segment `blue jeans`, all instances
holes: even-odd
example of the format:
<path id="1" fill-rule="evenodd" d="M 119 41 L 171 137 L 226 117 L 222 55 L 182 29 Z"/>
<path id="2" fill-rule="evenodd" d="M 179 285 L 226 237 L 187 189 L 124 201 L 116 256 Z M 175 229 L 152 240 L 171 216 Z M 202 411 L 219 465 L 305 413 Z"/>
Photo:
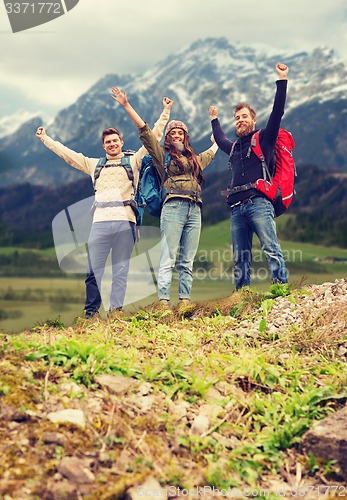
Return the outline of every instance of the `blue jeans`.
<path id="1" fill-rule="evenodd" d="M 273 204 L 268 199 L 261 197 L 256 197 L 243 203 L 231 208 L 231 237 L 233 246 L 234 268 L 234 276 L 236 289 L 250 285 L 250 268 L 252 260 L 252 241 L 254 233 L 258 236 L 262 249 L 264 252 L 269 266 L 273 281 L 280 283 L 287 283 L 287 273 L 281 248 L 277 237 Z"/>
<path id="2" fill-rule="evenodd" d="M 130 221 L 109 221 L 93 223 L 88 242 L 89 255 L 91 268 L 94 274 L 99 292 L 101 291 L 101 283 L 109 253 L 111 252 L 112 268 L 112 282 L 110 298 L 110 309 L 119 308 L 123 306 L 126 289 L 130 260 L 135 241 L 135 224 Z"/>
<path id="3" fill-rule="evenodd" d="M 90 265 L 86 275 L 85 281 L 86 289 L 86 298 L 84 312 L 86 318 L 93 316 L 97 311 L 98 313 L 102 301 L 98 286 L 95 277 L 94 273 L 90 269 Z"/>
<path id="4" fill-rule="evenodd" d="M 178 295 L 180 299 L 189 299 L 193 280 L 193 263 L 198 247 L 201 229 L 201 209 L 200 205 L 187 199 L 179 198 L 173 198 L 164 203 L 162 210 L 160 223 L 162 247 L 158 277 L 158 293 L 159 299 L 170 300 L 170 287 L 178 249 L 180 247 L 177 263 L 177 269 L 179 273 L 179 280 Z"/>

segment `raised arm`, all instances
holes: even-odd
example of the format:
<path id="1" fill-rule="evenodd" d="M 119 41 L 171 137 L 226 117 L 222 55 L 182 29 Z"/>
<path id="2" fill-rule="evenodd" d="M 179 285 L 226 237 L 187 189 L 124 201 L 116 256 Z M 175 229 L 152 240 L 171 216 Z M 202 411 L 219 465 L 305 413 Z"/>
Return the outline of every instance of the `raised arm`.
<path id="1" fill-rule="evenodd" d="M 279 79 L 276 82 L 277 89 L 276 90 L 273 107 L 266 126 L 263 133 L 263 141 L 267 150 L 262 149 L 268 162 L 271 157 L 274 150 L 277 137 L 284 111 L 286 99 L 288 67 L 284 64 L 277 64 L 275 69 Z"/>
<path id="2" fill-rule="evenodd" d="M 82 153 L 78 153 L 72 150 L 61 143 L 54 140 L 46 134 L 46 131 L 44 127 L 39 127 L 37 130 L 35 135 L 40 139 L 45 146 L 53 152 L 60 157 L 67 163 L 71 166 L 88 174 L 92 176 L 96 164 L 98 160 L 93 158 L 86 157 Z"/>
<path id="3" fill-rule="evenodd" d="M 159 143 L 163 135 L 164 129 L 170 117 L 170 113 L 173 101 L 167 97 L 163 97 L 163 110 L 159 118 L 152 129 L 153 138 L 155 143 L 158 143 L 158 147 L 161 149 Z M 112 87 L 112 96 L 118 103 L 122 105 L 136 125 L 140 130 L 147 125 L 128 101 L 126 91 L 121 92 L 118 87 Z M 147 144 L 144 144 L 137 152 L 135 156 L 138 168 L 139 168 L 142 157 L 149 152 L 147 148 Z"/>
<path id="4" fill-rule="evenodd" d="M 140 116 L 130 104 L 127 98 L 126 90 L 122 91 L 117 87 L 112 87 L 112 96 L 118 103 L 122 105 L 133 121 L 138 128 L 141 128 L 146 124 Z M 166 124 L 170 116 L 171 106 L 172 108 L 173 101 L 167 97 L 163 97 L 163 111 L 154 126 L 153 131 L 158 139 L 159 140 L 161 139 Z"/>
<path id="5" fill-rule="evenodd" d="M 210 116 L 213 136 L 216 143 L 220 149 L 224 152 L 229 155 L 232 147 L 232 141 L 228 139 L 223 131 L 218 119 L 218 106 L 210 106 Z"/>
<path id="6" fill-rule="evenodd" d="M 172 100 L 167 97 L 163 97 L 163 110 L 159 118 L 152 129 L 154 134 L 158 140 L 159 141 L 162 139 L 163 133 L 166 125 L 170 117 L 170 113 L 173 102 Z"/>
<path id="7" fill-rule="evenodd" d="M 116 100 L 119 104 L 121 104 L 134 122 L 137 127 L 139 128 L 144 127 L 145 123 L 138 113 L 135 110 L 130 104 L 127 98 L 126 90 L 125 89 L 122 93 L 121 90 L 117 87 L 113 87 L 112 90 L 112 98 Z"/>
<path id="8" fill-rule="evenodd" d="M 200 159 L 202 169 L 206 168 L 212 161 L 213 160 L 218 149 L 218 146 L 215 141 L 213 134 L 212 134 L 210 138 L 212 144 L 209 148 L 198 155 Z"/>

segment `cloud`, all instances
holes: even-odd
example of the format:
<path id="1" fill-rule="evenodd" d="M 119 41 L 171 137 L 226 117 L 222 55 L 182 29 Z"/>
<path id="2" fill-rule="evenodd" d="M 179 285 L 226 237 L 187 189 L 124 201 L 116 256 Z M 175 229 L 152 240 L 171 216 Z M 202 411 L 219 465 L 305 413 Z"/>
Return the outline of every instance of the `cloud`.
<path id="1" fill-rule="evenodd" d="M 346 26 L 346 13 L 344 0 L 335 0 L 334 5 L 322 0 L 317 0 L 313 5 L 311 0 L 292 0 L 288 6 L 279 5 L 278 0 L 249 0 L 246 5 L 234 0 L 216 0 L 209 2 L 194 0 L 176 0 L 170 3 L 164 3 L 160 0 L 134 0 L 118 3 L 113 0 L 81 0 L 76 7 L 65 15 L 43 26 L 17 34 L 11 33 L 5 10 L 0 18 L 0 40 L 2 48 L 0 75 L 0 84 L 10 92 L 14 90 L 29 102 L 50 110 L 63 108 L 73 102 L 100 78 L 109 73 L 123 74 L 143 72 L 162 59 L 200 38 L 225 36 L 232 42 L 239 41 L 245 44 L 261 43 L 291 51 L 310 50 L 317 46 L 326 45 L 336 49 L 338 54 L 347 61 Z M 12 112 L 16 111 L 16 103 L 14 99 L 6 105 L 12 105 Z"/>

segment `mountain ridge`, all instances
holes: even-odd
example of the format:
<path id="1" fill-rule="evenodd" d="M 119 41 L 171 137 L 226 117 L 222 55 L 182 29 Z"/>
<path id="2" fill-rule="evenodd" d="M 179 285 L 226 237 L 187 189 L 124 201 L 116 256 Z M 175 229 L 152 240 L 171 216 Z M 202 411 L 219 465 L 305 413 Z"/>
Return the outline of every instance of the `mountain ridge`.
<path id="1" fill-rule="evenodd" d="M 127 90 L 130 101 L 148 123 L 153 124 L 160 114 L 162 97 L 168 94 L 174 101 L 171 118 L 180 119 L 187 123 L 191 139 L 196 151 L 202 151 L 210 146 L 210 135 L 209 104 L 218 105 L 220 121 L 228 137 L 235 138 L 232 114 L 233 106 L 242 100 L 248 101 L 257 112 L 259 128 L 264 126 L 271 110 L 274 96 L 276 79 L 275 66 L 280 59 L 289 65 L 288 99 L 282 126 L 291 130 L 296 142 L 295 157 L 298 164 L 330 165 L 331 171 L 346 171 L 347 164 L 347 82 L 347 69 L 343 62 L 338 60 L 331 49 L 324 47 L 317 48 L 310 52 L 286 52 L 273 49 L 268 52 L 263 48 L 233 44 L 225 38 L 208 38 L 197 41 L 160 61 L 141 75 L 119 75 L 110 73 L 101 78 L 71 105 L 59 112 L 47 130 L 49 135 L 77 151 L 82 151 L 86 156 L 97 157 L 104 155 L 100 139 L 103 128 L 115 125 L 123 134 L 126 148 L 135 149 L 140 146 L 137 130 L 124 111 L 110 96 L 110 87 L 117 85 Z M 26 122 L 15 132 L 0 139 L 0 186 L 26 182 L 52 186 L 66 184 L 81 178 L 82 173 L 65 165 L 63 161 L 43 146 L 35 137 L 36 127 L 44 122 L 38 116 Z M 227 157 L 218 152 L 215 162 L 216 171 L 226 167 Z"/>

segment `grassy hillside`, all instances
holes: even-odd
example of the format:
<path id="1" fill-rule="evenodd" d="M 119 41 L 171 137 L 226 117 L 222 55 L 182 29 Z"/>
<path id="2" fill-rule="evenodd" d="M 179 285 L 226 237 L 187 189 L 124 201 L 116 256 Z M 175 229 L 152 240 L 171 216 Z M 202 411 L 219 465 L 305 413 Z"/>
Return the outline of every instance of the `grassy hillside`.
<path id="1" fill-rule="evenodd" d="M 57 498 L 101 500 L 123 498 L 129 487 L 137 488 L 150 478 L 167 491 L 215 488 L 228 490 L 231 498 L 261 497 L 278 499 L 280 490 L 291 497 L 320 485 L 344 485 L 346 480 L 335 460 L 322 460 L 306 452 L 301 445 L 302 435 L 317 421 L 341 407 L 346 401 L 347 365 L 340 351 L 346 342 L 346 305 L 345 280 L 338 284 L 289 292 L 286 286 L 275 286 L 263 293 L 245 290 L 218 301 L 211 301 L 165 312 L 148 307 L 109 321 L 79 322 L 69 328 L 53 320 L 15 336 L 2 335 L 0 369 L 0 497 L 28 499 Z M 77 422 L 66 416 L 66 410 L 75 410 L 82 419 Z M 322 298 L 333 291 L 334 301 L 325 303 Z"/>
<path id="2" fill-rule="evenodd" d="M 33 250 L 5 247 L 0 250 L 0 326 L 3 330 L 16 332 L 48 318 L 59 318 L 66 324 L 71 324 L 75 316 L 81 313 L 84 302 L 84 275 L 68 275 L 59 269 L 53 248 L 42 250 Z M 233 263 L 230 245 L 229 221 L 223 221 L 212 226 L 203 227 L 200 243 L 194 267 L 194 278 L 192 299 L 196 301 L 221 298 L 229 295 L 234 288 L 233 279 Z M 289 272 L 290 284 L 297 285 L 304 283 L 322 283 L 347 276 L 347 250 L 335 247 L 330 247 L 280 240 Z M 267 288 L 271 280 L 263 253 L 260 251 L 257 238 L 254 243 L 252 274 L 252 287 L 258 290 Z M 142 306 L 153 303 L 156 299 L 155 293 L 142 300 L 127 306 L 127 310 L 132 312 Z M 291 216 L 283 216 L 278 221 L 279 234 Z M 177 302 L 177 280 L 173 281 L 173 300 Z M 153 247 L 157 242 L 152 242 Z"/>

